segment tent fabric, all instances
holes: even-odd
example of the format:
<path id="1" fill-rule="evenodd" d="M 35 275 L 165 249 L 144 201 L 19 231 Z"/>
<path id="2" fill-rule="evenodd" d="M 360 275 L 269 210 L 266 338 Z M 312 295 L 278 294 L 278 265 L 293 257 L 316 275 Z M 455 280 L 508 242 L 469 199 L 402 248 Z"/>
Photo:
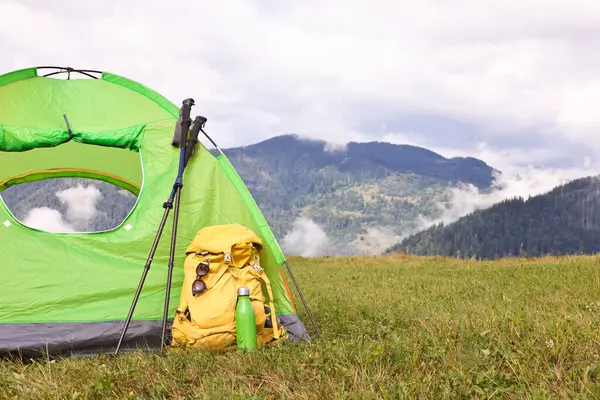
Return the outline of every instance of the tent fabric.
<path id="1" fill-rule="evenodd" d="M 139 151 L 122 151 L 122 149 L 102 146 L 91 146 L 73 141 L 70 141 L 55 147 L 37 148 L 28 151 L 16 152 L 0 152 L 0 182 L 37 171 L 65 169 L 75 169 L 93 171 L 97 173 L 118 177 L 123 181 L 129 182 L 141 188 L 143 178 L 141 156 Z"/>
<path id="2" fill-rule="evenodd" d="M 34 69 L 26 69 L 0 76 L 0 184 L 0 190 L 24 180 L 61 176 L 105 177 L 139 192 L 136 204 L 121 225 L 109 231 L 82 233 L 51 233 L 27 227 L 13 217 L 0 196 L 0 239 L 3 255 L 0 260 L 0 354 L 12 351 L 63 351 L 68 347 L 74 353 L 115 347 L 129 309 L 164 211 L 163 204 L 172 190 L 179 163 L 179 150 L 171 145 L 179 108 L 160 95 L 140 84 L 110 73 L 103 73 L 101 79 L 79 79 L 65 80 L 38 76 Z M 265 244 L 260 254 L 262 264 L 272 284 L 275 307 L 282 322 L 293 338 L 299 340 L 308 334 L 295 313 L 291 297 L 281 272 L 285 257 L 257 204 L 225 155 L 215 156 L 200 143 L 196 153 L 191 159 L 184 175 L 169 318 L 174 315 L 183 281 L 184 252 L 199 230 L 206 226 L 222 224 L 241 224 L 256 232 Z M 171 213 L 142 291 L 124 345 L 134 348 L 159 340 L 164 301 L 173 213 Z M 70 158 L 52 156 L 62 152 L 74 156 Z M 69 120 L 70 132 L 63 115 Z"/>

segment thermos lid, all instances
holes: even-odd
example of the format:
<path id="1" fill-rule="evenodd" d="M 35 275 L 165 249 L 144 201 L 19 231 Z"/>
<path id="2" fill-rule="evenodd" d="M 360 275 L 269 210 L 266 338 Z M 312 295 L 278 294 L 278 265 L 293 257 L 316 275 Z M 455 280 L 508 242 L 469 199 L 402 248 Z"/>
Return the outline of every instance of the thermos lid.
<path id="1" fill-rule="evenodd" d="M 240 287 L 238 290 L 238 295 L 241 296 L 249 296 L 250 294 L 250 289 L 247 287 Z"/>

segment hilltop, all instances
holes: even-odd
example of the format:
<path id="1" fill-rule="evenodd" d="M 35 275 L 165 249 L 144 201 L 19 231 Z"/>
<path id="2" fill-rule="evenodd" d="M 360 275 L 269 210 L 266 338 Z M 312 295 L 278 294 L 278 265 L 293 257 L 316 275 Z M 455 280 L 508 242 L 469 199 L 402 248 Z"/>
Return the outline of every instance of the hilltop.
<path id="1" fill-rule="evenodd" d="M 491 258 L 520 255 L 538 256 L 548 254 L 558 255 L 583 253 L 588 254 L 600 252 L 600 177 L 594 176 L 574 180 L 566 184 L 561 185 L 546 193 L 528 198 L 517 197 L 503 201 L 488 208 L 471 213 L 446 226 L 442 223 L 408 237 L 390 248 L 387 252 L 407 252 L 418 255 L 431 255 Z"/>
<path id="2" fill-rule="evenodd" d="M 418 146 L 393 144 L 379 141 L 359 143 L 351 141 L 344 146 L 334 146 L 323 140 L 304 139 L 292 134 L 275 137 L 252 145 L 225 149 L 226 154 L 233 161 L 237 162 L 236 168 L 246 167 L 243 163 L 252 160 L 261 160 L 260 166 L 286 178 L 305 178 L 302 173 L 307 170 L 321 170 L 329 168 L 361 178 L 382 178 L 394 173 L 418 175 L 454 183 L 463 182 L 472 184 L 480 188 L 490 187 L 493 169 L 482 161 L 471 157 L 456 157 L 448 159 L 430 150 Z"/>

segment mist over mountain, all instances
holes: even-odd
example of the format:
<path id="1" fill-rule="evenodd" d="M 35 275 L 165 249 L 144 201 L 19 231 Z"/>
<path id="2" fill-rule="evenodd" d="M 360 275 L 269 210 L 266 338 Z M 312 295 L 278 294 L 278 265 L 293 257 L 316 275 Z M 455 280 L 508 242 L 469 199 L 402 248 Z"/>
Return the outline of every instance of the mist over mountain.
<path id="1" fill-rule="evenodd" d="M 486 209 L 478 210 L 447 225 L 441 223 L 410 236 L 390 248 L 387 252 L 406 252 L 419 255 L 435 255 L 486 258 L 490 259 L 502 257 L 527 255 L 531 256 L 577 254 L 581 253 L 590 254 L 600 251 L 600 176 L 592 176 L 573 180 L 567 184 L 561 185 L 546 193 L 528 198 L 516 197 L 502 201 Z"/>

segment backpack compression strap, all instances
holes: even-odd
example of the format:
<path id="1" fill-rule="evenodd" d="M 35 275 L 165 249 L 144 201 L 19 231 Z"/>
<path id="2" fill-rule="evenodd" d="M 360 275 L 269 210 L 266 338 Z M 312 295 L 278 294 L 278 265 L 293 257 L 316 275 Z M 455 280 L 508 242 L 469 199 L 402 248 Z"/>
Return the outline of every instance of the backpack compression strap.
<path id="1" fill-rule="evenodd" d="M 253 261 L 250 262 L 250 265 L 245 266 L 249 268 L 253 268 L 259 277 L 259 278 L 266 286 L 269 298 L 269 306 L 271 311 L 271 315 L 273 328 L 273 335 L 274 339 L 279 339 L 281 335 L 278 324 L 274 302 L 274 298 L 270 282 L 265 270 L 260 266 L 259 261 L 258 251 L 255 246 L 252 246 Z M 231 245 L 227 250 L 223 250 L 224 255 L 224 261 L 227 264 L 232 263 L 234 268 L 238 268 L 235 260 L 233 256 L 233 249 L 234 245 Z M 225 261 L 228 257 L 228 262 Z"/>
<path id="2" fill-rule="evenodd" d="M 261 278 L 260 279 L 264 282 L 268 292 L 269 298 L 269 306 L 271 310 L 271 315 L 274 335 L 273 335 L 275 339 L 279 339 L 280 335 L 279 329 L 276 312 L 274 305 L 273 299 L 274 299 L 270 283 L 270 281 L 267 276 L 265 271 L 260 267 L 263 272 L 259 272 Z M 250 268 L 255 268 L 256 271 L 255 265 Z"/>

